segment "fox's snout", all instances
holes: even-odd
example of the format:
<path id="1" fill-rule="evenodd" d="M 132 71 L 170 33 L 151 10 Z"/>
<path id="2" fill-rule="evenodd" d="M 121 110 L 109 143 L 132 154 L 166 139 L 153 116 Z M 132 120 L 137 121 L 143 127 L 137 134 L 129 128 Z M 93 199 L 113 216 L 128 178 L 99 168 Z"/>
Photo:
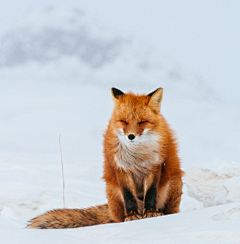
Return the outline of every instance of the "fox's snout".
<path id="1" fill-rule="evenodd" d="M 128 139 L 132 141 L 133 140 L 135 139 L 135 135 L 133 134 L 129 134 L 128 137 Z"/>

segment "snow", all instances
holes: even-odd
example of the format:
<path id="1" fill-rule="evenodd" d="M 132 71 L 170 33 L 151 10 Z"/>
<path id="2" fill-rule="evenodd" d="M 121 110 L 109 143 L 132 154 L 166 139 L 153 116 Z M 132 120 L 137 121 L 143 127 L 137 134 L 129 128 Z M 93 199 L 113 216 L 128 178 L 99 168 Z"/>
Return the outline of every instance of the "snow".
<path id="1" fill-rule="evenodd" d="M 14 29 L 7 32 L 0 41 L 0 115 L 0 163 L 1 167 L 0 176 L 1 199 L 0 204 L 0 229 L 1 243 L 130 243 L 160 243 L 240 243 L 239 225 L 240 221 L 240 157 L 239 153 L 240 135 L 239 123 L 240 119 L 240 112 L 237 105 L 228 103 L 225 97 L 220 97 L 214 89 L 201 76 L 171 60 L 160 52 L 105 26 L 82 11 L 53 8 L 33 11 Z M 105 186 L 102 178 L 102 135 L 110 118 L 113 105 L 110 93 L 112 85 L 126 91 L 143 92 L 148 93 L 160 86 L 164 88 L 162 112 L 178 137 L 182 167 L 185 171 L 184 182 L 184 192 L 181 204 L 181 213 L 172 215 L 124 223 L 98 226 L 67 230 L 33 230 L 25 229 L 28 220 L 48 210 L 62 207 L 62 182 L 61 159 L 58 141 L 61 132 L 61 139 L 65 178 L 65 196 L 67 208 L 79 208 L 106 203 Z"/>
<path id="2" fill-rule="evenodd" d="M 229 202 L 240 201 L 240 190 L 239 185 L 240 173 L 240 164 L 234 163 L 230 163 L 232 164 L 227 164 L 223 166 L 216 170 L 212 170 L 204 168 L 195 167 L 191 167 L 191 168 L 185 171 L 185 181 L 187 188 L 187 194 L 192 197 L 201 202 L 205 208 L 206 207 L 222 204 Z"/>

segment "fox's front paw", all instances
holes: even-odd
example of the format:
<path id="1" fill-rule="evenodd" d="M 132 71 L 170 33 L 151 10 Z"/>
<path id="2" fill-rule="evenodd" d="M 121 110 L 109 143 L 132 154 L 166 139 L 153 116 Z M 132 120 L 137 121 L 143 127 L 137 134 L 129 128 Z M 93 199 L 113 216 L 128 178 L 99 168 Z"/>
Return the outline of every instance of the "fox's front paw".
<path id="1" fill-rule="evenodd" d="M 137 213 L 132 213 L 128 214 L 124 219 L 124 222 L 135 220 L 142 219 L 143 218 L 142 215 L 141 215 Z"/>
<path id="2" fill-rule="evenodd" d="M 150 210 L 148 211 L 146 211 L 143 216 L 143 218 L 148 218 L 152 217 L 163 216 L 164 214 L 162 212 Z"/>

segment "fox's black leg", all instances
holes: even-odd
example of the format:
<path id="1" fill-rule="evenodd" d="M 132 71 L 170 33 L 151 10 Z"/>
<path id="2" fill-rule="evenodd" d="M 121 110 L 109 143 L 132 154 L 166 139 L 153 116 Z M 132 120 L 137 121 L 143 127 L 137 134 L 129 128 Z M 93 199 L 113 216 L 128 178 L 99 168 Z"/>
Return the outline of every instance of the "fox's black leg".
<path id="1" fill-rule="evenodd" d="M 155 180 L 148 190 L 145 197 L 145 212 L 152 211 L 156 211 L 157 202 L 156 197 L 157 199 L 157 183 Z"/>
<path id="2" fill-rule="evenodd" d="M 137 219 L 142 218 L 139 214 L 138 211 L 138 207 L 137 202 L 132 193 L 127 188 L 123 188 L 123 192 L 125 205 L 126 213 L 125 221 L 133 220 Z"/>
<path id="3" fill-rule="evenodd" d="M 145 198 L 145 205 L 144 218 L 160 216 L 164 214 L 163 213 L 157 210 L 157 181 L 155 180 L 150 187 L 147 192 Z"/>
<path id="4" fill-rule="evenodd" d="M 137 202 L 132 193 L 126 188 L 124 188 L 123 191 L 124 198 L 126 210 L 127 215 L 128 214 L 133 213 L 137 213 L 138 209 Z"/>

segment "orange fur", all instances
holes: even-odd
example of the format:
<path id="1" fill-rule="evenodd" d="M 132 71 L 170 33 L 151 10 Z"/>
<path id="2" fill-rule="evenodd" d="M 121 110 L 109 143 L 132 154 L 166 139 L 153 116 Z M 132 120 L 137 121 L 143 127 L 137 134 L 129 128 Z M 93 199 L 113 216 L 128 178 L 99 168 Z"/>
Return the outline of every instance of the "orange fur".
<path id="1" fill-rule="evenodd" d="M 179 212 L 179 208 L 182 192 L 182 176 L 183 172 L 180 168 L 180 162 L 177 152 L 177 144 L 173 133 L 163 116 L 159 115 L 163 92 L 162 87 L 147 95 L 136 95 L 132 93 L 124 93 L 116 88 L 112 88 L 112 95 L 115 105 L 108 127 L 104 135 L 104 171 L 103 178 L 106 183 L 106 191 L 108 204 L 78 210 L 62 209 L 48 212 L 33 219 L 28 226 L 28 228 L 72 228 L 107 223 L 128 221 L 143 218 L 158 216 Z"/>
<path id="2" fill-rule="evenodd" d="M 50 211 L 31 220 L 27 228 L 48 229 L 52 229 L 73 228 L 82 227 L 92 225 L 103 224 L 107 223 L 111 223 L 114 221 L 110 217 L 108 206 L 109 205 L 106 204 L 84 209 L 59 209 Z M 97 218 L 96 220 L 96 216 L 98 216 Z"/>

